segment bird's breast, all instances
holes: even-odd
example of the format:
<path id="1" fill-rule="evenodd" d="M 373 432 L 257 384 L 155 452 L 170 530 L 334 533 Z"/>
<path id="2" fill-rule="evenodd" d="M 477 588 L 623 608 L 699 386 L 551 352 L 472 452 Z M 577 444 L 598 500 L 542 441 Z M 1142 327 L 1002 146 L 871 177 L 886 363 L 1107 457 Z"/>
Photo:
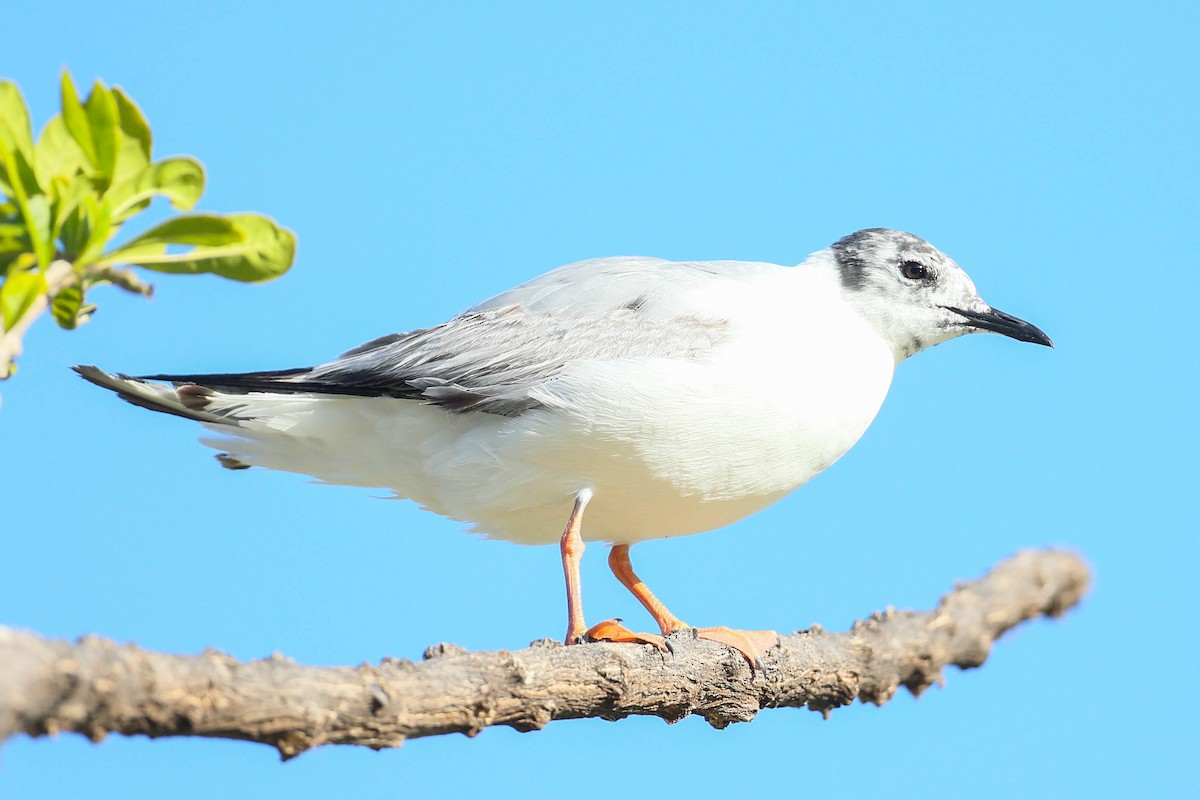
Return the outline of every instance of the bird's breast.
<path id="1" fill-rule="evenodd" d="M 700 372 L 690 375 L 682 368 L 671 395 L 643 398 L 645 432 L 630 439 L 653 472 L 672 482 L 680 491 L 714 501 L 787 494 L 830 466 L 860 438 L 877 413 L 889 387 L 894 360 L 876 341 L 845 342 L 836 355 L 765 360 L 748 346 L 731 348 Z M 724 376 L 712 383 L 713 375 Z"/>
<path id="2" fill-rule="evenodd" d="M 548 417 L 558 429 L 548 438 L 564 447 L 554 455 L 562 476 L 587 484 L 595 493 L 584 522 L 596 538 L 630 541 L 711 530 L 749 515 L 786 495 L 832 464 L 860 438 L 881 406 L 891 379 L 895 358 L 869 327 L 854 316 L 826 315 L 814 326 L 812 316 L 785 318 L 741 326 L 729 342 L 698 359 L 635 359 L 577 365 L 557 383 L 554 410 Z"/>

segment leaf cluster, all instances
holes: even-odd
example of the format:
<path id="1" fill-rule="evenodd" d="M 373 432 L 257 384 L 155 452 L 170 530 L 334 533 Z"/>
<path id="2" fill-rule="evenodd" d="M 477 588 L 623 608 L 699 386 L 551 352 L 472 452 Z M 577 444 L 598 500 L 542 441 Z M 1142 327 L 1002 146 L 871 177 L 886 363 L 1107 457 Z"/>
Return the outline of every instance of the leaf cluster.
<path id="1" fill-rule="evenodd" d="M 165 198 L 177 212 L 192 212 L 205 188 L 205 171 L 197 160 L 182 156 L 153 160 L 151 130 L 141 110 L 122 89 L 95 82 L 88 97 L 82 100 L 68 71 L 61 78 L 61 113 L 50 118 L 35 141 L 28 110 L 17 84 L 0 79 L 0 323 L 5 337 L 19 336 L 31 316 L 48 307 L 59 326 L 71 330 L 87 319 L 95 307 L 86 301 L 89 288 L 109 283 L 148 296 L 152 289 L 130 267 L 180 274 L 210 273 L 238 281 L 255 282 L 276 278 L 291 266 L 295 249 L 295 234 L 259 214 L 179 213 L 119 243 L 115 242 L 124 225 L 149 207 L 155 198 Z M 19 350 L 19 342 L 0 355 L 0 379 L 12 374 L 11 356 Z"/>

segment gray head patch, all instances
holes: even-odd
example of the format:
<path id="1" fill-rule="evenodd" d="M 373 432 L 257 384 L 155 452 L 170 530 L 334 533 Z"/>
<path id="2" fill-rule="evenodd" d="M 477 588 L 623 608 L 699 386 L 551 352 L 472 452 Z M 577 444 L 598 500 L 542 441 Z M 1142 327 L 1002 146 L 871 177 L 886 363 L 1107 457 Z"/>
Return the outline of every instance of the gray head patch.
<path id="1" fill-rule="evenodd" d="M 848 289 L 861 289 L 867 284 L 869 270 L 891 262 L 898 263 L 903 260 L 916 260 L 926 264 L 930 264 L 943 257 L 935 247 L 923 239 L 912 234 L 897 230 L 881 228 L 871 228 L 857 231 L 842 238 L 831 246 L 839 268 L 841 283 Z"/>
<path id="2" fill-rule="evenodd" d="M 842 299 L 863 317 L 891 347 L 899 360 L 966 331 L 962 315 L 953 310 L 960 308 L 978 308 L 984 306 L 970 278 L 951 258 L 920 237 L 901 231 L 875 228 L 857 231 L 834 243 L 829 251 L 840 282 Z"/>

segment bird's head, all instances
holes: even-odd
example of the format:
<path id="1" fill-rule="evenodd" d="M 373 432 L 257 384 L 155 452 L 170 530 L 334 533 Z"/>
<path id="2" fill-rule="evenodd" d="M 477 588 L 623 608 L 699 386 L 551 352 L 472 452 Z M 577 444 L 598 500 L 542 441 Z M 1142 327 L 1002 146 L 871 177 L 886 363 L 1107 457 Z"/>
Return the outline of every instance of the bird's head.
<path id="1" fill-rule="evenodd" d="M 831 250 L 841 283 L 843 298 L 892 346 L 898 361 L 936 344 L 969 333 L 996 332 L 1021 341 L 1053 346 L 1049 337 L 1036 326 L 991 307 L 979 295 L 969 276 L 948 256 L 920 237 L 901 231 L 886 229 L 865 229 L 846 236 L 831 246 Z"/>

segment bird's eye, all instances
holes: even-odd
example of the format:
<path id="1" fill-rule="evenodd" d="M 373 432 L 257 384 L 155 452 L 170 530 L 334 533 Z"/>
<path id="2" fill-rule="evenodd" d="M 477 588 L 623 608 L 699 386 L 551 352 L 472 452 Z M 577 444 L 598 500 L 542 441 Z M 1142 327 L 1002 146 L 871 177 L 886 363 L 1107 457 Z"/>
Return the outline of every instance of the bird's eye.
<path id="1" fill-rule="evenodd" d="M 901 264 L 901 271 L 904 277 L 910 280 L 924 280 L 930 278 L 930 271 L 926 266 L 914 261 L 906 261 Z"/>

